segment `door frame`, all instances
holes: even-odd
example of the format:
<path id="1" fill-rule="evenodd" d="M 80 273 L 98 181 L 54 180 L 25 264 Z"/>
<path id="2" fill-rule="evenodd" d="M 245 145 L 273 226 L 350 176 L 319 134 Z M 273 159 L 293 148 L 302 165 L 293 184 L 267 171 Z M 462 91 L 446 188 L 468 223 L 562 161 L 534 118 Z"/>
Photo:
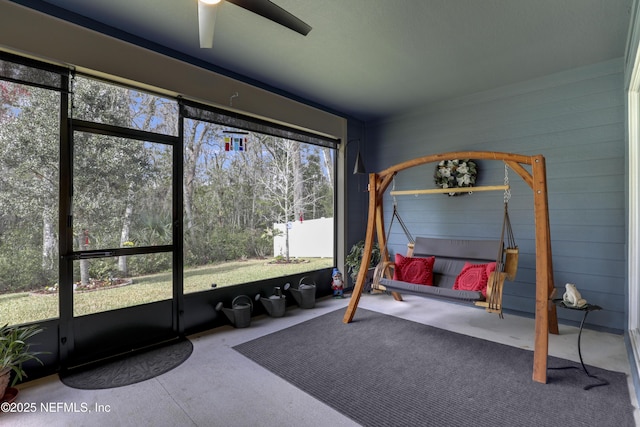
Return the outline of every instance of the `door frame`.
<path id="1" fill-rule="evenodd" d="M 59 360 L 63 370 L 141 348 L 156 343 L 177 338 L 183 333 L 180 317 L 183 312 L 182 245 L 182 132 L 177 136 L 165 135 L 74 119 L 66 116 L 67 108 L 63 108 L 62 119 L 64 123 L 61 134 L 60 179 L 60 282 L 60 317 Z M 153 247 L 129 248 L 114 248 L 84 251 L 75 251 L 73 245 L 72 191 L 73 187 L 74 135 L 77 131 L 114 136 L 172 146 L 172 244 Z M 84 257 L 95 258 L 156 253 L 172 252 L 172 300 L 163 301 L 74 317 L 73 262 Z M 78 339 L 84 340 L 84 350 L 78 348 Z M 169 319 L 165 314 L 170 311 Z"/>
<path id="2" fill-rule="evenodd" d="M 639 197 L 640 191 L 640 58 L 640 50 L 634 37 L 630 37 L 627 52 L 627 66 L 630 71 L 630 76 L 627 93 L 627 135 L 628 141 L 627 154 L 628 162 L 627 166 L 628 176 L 627 188 L 628 204 L 628 251 L 627 268 L 628 290 L 628 322 L 627 329 L 630 347 L 629 351 L 635 368 L 634 378 L 640 378 L 640 201 Z M 632 20 L 632 33 L 634 33 L 633 28 L 635 20 Z M 637 46 L 632 46 L 633 42 Z"/>

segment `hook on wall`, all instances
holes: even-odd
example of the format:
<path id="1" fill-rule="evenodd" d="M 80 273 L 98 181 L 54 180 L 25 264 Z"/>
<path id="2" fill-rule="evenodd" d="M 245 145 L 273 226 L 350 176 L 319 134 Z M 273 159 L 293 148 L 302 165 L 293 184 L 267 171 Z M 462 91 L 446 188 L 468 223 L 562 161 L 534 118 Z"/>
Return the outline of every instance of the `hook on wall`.
<path id="1" fill-rule="evenodd" d="M 233 104 L 233 99 L 237 97 L 239 97 L 239 93 L 237 92 L 235 92 L 229 99 L 229 104 L 232 108 Z"/>

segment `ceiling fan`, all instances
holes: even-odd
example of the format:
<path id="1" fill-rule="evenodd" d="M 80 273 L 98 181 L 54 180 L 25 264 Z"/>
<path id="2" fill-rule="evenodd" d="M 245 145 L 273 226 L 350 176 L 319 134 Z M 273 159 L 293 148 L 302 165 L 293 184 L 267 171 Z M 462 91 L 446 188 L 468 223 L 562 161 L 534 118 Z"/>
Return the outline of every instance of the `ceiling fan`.
<path id="1" fill-rule="evenodd" d="M 198 0 L 199 37 L 201 48 L 212 48 L 213 44 L 214 27 L 217 11 L 223 1 L 229 2 L 281 25 L 301 34 L 306 36 L 312 28 L 307 24 L 295 16 L 268 0 Z"/>

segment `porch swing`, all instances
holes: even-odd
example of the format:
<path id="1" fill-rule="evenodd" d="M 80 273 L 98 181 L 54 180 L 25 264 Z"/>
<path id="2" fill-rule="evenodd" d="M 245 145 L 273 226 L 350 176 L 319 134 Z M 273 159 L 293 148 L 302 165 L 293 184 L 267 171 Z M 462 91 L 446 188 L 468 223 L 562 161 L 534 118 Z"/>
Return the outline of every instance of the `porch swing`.
<path id="1" fill-rule="evenodd" d="M 545 159 L 542 155 L 530 156 L 504 152 L 466 151 L 429 155 L 402 162 L 377 173 L 370 173 L 368 187 L 369 195 L 367 229 L 361 265 L 351 297 L 343 319 L 344 324 L 352 322 L 364 287 L 367 268 L 370 262 L 375 236 L 382 251 L 382 266 L 378 269 L 379 283 L 397 299 L 402 300 L 400 292 L 409 292 L 411 287 L 397 288 L 391 276 L 391 265 L 386 247 L 387 237 L 385 232 L 382 200 L 385 192 L 398 172 L 420 165 L 451 159 L 484 159 L 504 162 L 532 189 L 535 230 L 535 334 L 534 340 L 533 380 L 544 384 L 547 379 L 548 333 L 558 334 L 558 324 L 555 306 L 551 300 L 554 289 Z M 492 241 L 495 245 L 488 244 L 488 249 L 479 250 L 485 241 L 473 241 L 474 248 L 466 244 L 449 243 L 444 245 L 446 239 L 430 239 L 416 238 L 413 250 L 409 249 L 409 254 L 416 256 L 421 254 L 431 256 L 435 253 L 429 245 L 436 245 L 441 253 L 445 245 L 458 257 L 464 247 L 464 257 L 479 260 L 495 260 L 497 271 L 487 286 L 487 297 L 472 299 L 477 304 L 500 313 L 501 301 L 497 298 L 502 294 L 501 289 L 505 279 L 513 279 L 517 268 L 518 252 L 513 239 L 506 202 L 501 241 Z M 439 189 L 400 191 L 394 194 L 418 194 L 464 192 L 470 188 Z M 505 186 L 473 187 L 473 192 L 506 189 Z M 426 288 L 442 289 L 438 287 L 409 284 Z M 499 254 L 495 259 L 486 253 Z M 530 171 L 522 165 L 529 166 Z M 507 248 L 503 249 L 505 240 Z"/>
<path id="2" fill-rule="evenodd" d="M 511 196 L 509 184 L 508 165 L 505 164 L 504 186 L 490 186 L 491 190 L 504 189 L 504 213 L 500 240 L 477 240 L 445 239 L 418 237 L 414 239 L 400 215 L 396 198 L 397 194 L 416 194 L 416 191 L 395 192 L 395 178 L 391 194 L 393 198 L 393 212 L 386 236 L 387 243 L 395 219 L 399 223 L 408 241 L 408 248 L 406 256 L 396 256 L 396 262 L 400 257 L 400 265 L 386 260 L 388 254 L 386 246 L 382 250 L 382 260 L 374 271 L 372 289 L 382 291 L 390 291 L 396 300 L 402 300 L 401 292 L 426 297 L 457 301 L 470 301 L 492 313 L 497 313 L 502 319 L 502 292 L 505 280 L 513 281 L 516 275 L 518 260 L 518 250 L 509 217 L 508 204 Z M 400 268 L 410 270 L 400 275 Z M 418 190 L 421 194 L 426 190 Z"/>

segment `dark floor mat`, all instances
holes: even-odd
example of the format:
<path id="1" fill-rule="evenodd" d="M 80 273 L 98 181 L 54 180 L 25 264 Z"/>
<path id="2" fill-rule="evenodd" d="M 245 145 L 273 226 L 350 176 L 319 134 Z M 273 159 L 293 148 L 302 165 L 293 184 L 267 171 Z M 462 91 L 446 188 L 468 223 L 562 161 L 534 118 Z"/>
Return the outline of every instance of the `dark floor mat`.
<path id="1" fill-rule="evenodd" d="M 234 347 L 240 353 L 364 426 L 430 426 L 439 427 L 484 426 L 532 427 L 549 426 L 577 427 L 596 426 L 630 427 L 635 425 L 626 377 L 624 373 L 589 367 L 589 372 L 609 381 L 609 385 L 584 390 L 585 386 L 595 382 L 581 370 L 580 364 L 549 356 L 549 366 L 573 366 L 577 369 L 549 370 L 547 385 L 532 381 L 533 352 L 440 329 L 359 308 L 353 323 L 343 324 L 344 309 L 336 311 Z"/>
<path id="2" fill-rule="evenodd" d="M 187 339 L 176 342 L 123 357 L 90 368 L 79 370 L 73 370 L 60 375 L 61 381 L 67 386 L 80 389 L 102 389 L 119 387 L 136 383 L 150 379 L 167 372 L 182 364 L 191 354 L 193 350 L 193 344 Z"/>

